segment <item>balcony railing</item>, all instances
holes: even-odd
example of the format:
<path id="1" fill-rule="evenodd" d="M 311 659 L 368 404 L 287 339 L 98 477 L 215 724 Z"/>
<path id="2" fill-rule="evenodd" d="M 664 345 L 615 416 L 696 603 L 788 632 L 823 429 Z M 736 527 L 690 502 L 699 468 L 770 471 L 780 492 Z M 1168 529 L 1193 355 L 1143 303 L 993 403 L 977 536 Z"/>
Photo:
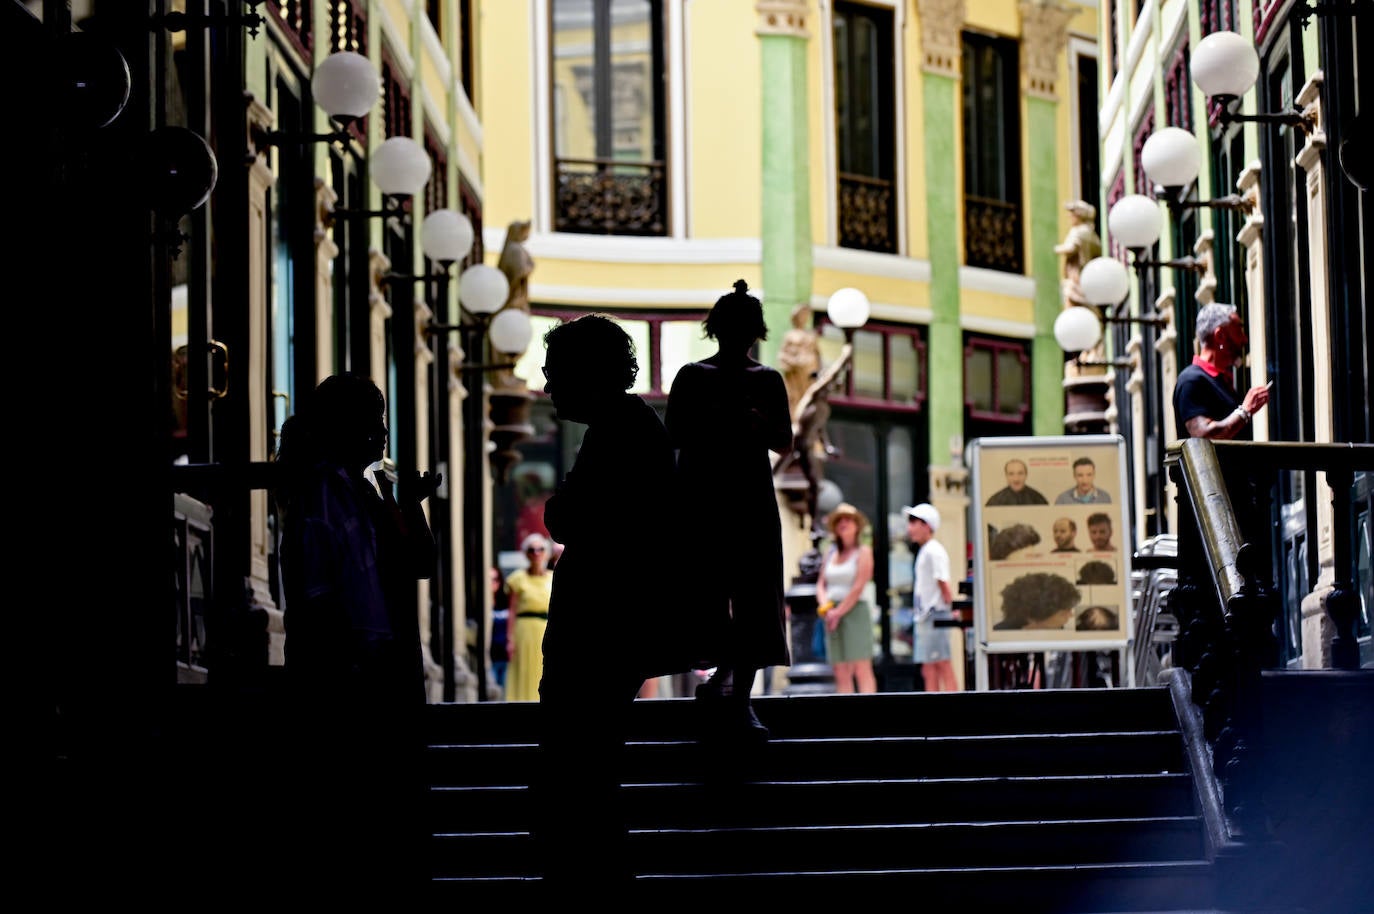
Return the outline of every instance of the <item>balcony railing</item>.
<path id="1" fill-rule="evenodd" d="M 868 176 L 840 173 L 838 192 L 839 245 L 844 247 L 889 253 L 896 252 L 896 233 L 893 182 Z"/>
<path id="2" fill-rule="evenodd" d="M 667 230 L 666 167 L 662 161 L 636 162 L 600 158 L 588 159 L 556 158 L 554 166 L 555 176 L 554 224 L 557 232 L 628 235 L 665 235 Z"/>
<path id="3" fill-rule="evenodd" d="M 1019 273 L 1023 271 L 1020 209 L 1018 205 L 1003 201 L 965 195 L 965 234 L 966 264 L 970 266 Z"/>

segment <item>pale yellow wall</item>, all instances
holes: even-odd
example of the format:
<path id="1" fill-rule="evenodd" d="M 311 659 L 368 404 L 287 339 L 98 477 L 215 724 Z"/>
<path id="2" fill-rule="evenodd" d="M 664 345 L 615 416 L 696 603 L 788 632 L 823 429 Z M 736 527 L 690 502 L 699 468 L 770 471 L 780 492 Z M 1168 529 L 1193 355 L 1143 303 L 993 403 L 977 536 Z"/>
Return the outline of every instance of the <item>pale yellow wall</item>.
<path id="1" fill-rule="evenodd" d="M 752 288 L 757 288 L 761 282 L 757 266 L 737 263 L 715 264 L 608 263 L 594 261 L 562 260 L 539 256 L 531 282 L 539 285 L 571 285 L 591 288 L 626 289 L 657 289 L 661 288 L 718 290 L 710 299 L 700 302 L 700 307 L 709 308 L 719 295 L 729 291 L 729 284 L 739 278 L 745 279 Z"/>
<path id="2" fill-rule="evenodd" d="M 424 90 L 437 107 L 441 117 L 445 116 L 449 108 L 449 87 L 442 78 L 441 73 L 434 60 L 427 54 L 423 52 L 419 64 L 419 81 L 422 85 Z M 417 93 L 416 104 L 420 104 L 420 98 Z"/>
<path id="3" fill-rule="evenodd" d="M 995 34 L 1014 37 L 1019 35 L 1021 17 L 1018 0 L 965 0 L 965 27 Z"/>
<path id="4" fill-rule="evenodd" d="M 532 67 L 533 37 L 529 3 L 498 2 L 480 4 L 479 47 L 503 49 L 501 53 L 490 51 L 480 56 L 475 105 L 482 124 L 486 164 L 481 175 L 484 193 L 484 223 L 501 227 L 514 220 L 531 218 L 534 208 L 533 194 L 535 138 L 532 134 L 532 106 L 535 96 Z M 477 162 L 475 145 L 465 130 L 459 130 L 460 144 Z M 541 266 L 540 278 L 546 280 Z"/>
<path id="5" fill-rule="evenodd" d="M 760 42 L 755 33 L 756 14 L 753 3 L 740 0 L 694 0 L 685 7 L 688 54 L 685 77 L 688 83 L 687 116 L 687 146 L 690 162 L 687 187 L 689 234 L 695 238 L 759 238 L 761 231 L 761 73 Z"/>
<path id="6" fill-rule="evenodd" d="M 901 75 L 904 81 L 903 111 L 899 115 L 905 135 L 906 255 L 918 259 L 929 259 L 929 241 L 927 221 L 927 182 L 924 157 L 925 147 L 924 70 L 917 10 L 914 4 L 906 10 L 906 27 L 897 40 L 903 44 L 905 72 Z"/>
<path id="7" fill-rule="evenodd" d="M 960 312 L 966 316 L 1029 323 L 1034 321 L 1034 304 L 1032 300 L 966 288 L 960 288 Z"/>
<path id="8" fill-rule="evenodd" d="M 813 273 L 813 294 L 826 299 L 838 289 L 848 287 L 861 288 L 871 301 L 888 304 L 907 305 L 914 309 L 928 309 L 930 305 L 929 288 L 927 283 L 828 269 L 816 269 Z"/>

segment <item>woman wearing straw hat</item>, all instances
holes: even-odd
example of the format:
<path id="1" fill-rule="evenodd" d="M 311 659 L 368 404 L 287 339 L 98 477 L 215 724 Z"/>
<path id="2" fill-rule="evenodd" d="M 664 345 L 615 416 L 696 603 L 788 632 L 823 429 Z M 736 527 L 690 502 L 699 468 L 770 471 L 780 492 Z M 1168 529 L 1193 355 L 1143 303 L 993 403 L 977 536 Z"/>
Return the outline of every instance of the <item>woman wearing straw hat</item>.
<path id="1" fill-rule="evenodd" d="M 868 602 L 862 599 L 864 589 L 872 579 L 874 562 L 871 547 L 860 542 L 860 537 L 867 524 L 867 518 L 853 505 L 844 502 L 827 515 L 826 524 L 833 541 L 819 576 L 817 586 L 818 592 L 830 606 L 824 614 L 827 658 L 833 668 L 837 692 L 843 693 L 876 693 L 876 683 L 872 662 L 874 644 L 872 614 Z"/>
<path id="2" fill-rule="evenodd" d="M 524 539 L 521 549 L 529 563 L 527 569 L 516 571 L 506 581 L 505 590 L 509 597 L 508 641 L 510 656 L 506 682 L 506 701 L 538 701 L 543 668 L 542 644 L 547 626 L 549 604 L 551 599 L 553 574 L 547 567 L 549 541 L 539 533 L 532 533 Z"/>

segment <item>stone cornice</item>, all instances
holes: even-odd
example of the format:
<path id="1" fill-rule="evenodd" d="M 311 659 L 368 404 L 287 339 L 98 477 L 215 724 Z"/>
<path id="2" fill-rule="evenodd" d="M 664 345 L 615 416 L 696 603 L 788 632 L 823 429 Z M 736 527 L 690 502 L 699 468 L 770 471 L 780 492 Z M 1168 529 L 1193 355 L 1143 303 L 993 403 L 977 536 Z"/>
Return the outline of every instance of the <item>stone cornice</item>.
<path id="1" fill-rule="evenodd" d="M 925 72 L 960 79 L 962 67 L 962 53 L 961 32 L 965 19 L 965 0 L 917 0 L 923 59 L 922 67 Z"/>
<path id="2" fill-rule="evenodd" d="M 1023 0 L 1020 4 L 1023 46 L 1021 54 L 1023 89 L 1027 95 L 1051 101 L 1057 101 L 1056 86 L 1059 70 L 1059 58 L 1068 41 L 1068 25 L 1075 13 L 1072 9 L 1060 6 L 1051 0 Z"/>
<path id="3" fill-rule="evenodd" d="M 758 17 L 756 34 L 760 36 L 782 36 L 809 39 L 810 34 L 806 27 L 807 0 L 756 0 L 755 6 Z"/>

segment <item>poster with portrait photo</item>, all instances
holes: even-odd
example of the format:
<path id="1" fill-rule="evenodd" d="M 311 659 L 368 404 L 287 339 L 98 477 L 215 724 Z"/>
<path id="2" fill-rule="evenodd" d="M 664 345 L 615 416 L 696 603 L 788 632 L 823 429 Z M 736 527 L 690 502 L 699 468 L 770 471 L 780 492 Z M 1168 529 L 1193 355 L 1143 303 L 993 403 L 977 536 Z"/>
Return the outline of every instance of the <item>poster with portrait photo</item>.
<path id="1" fill-rule="evenodd" d="M 1119 436 L 980 438 L 969 444 L 972 538 L 974 549 L 974 624 L 979 649 L 986 653 L 1125 649 L 1130 642 L 1130 534 L 1124 440 Z"/>

